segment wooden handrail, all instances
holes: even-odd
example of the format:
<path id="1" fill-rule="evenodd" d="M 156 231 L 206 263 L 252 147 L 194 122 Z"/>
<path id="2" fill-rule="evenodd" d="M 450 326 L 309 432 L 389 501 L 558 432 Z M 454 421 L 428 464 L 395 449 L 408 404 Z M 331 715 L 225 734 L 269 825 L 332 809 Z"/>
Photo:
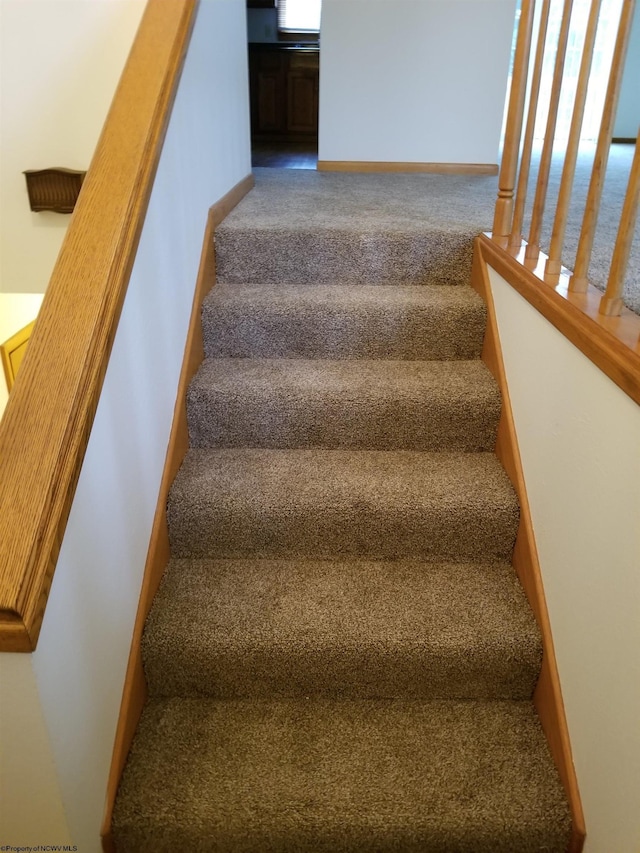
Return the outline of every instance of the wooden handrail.
<path id="1" fill-rule="evenodd" d="M 149 0 L 144 13 L 48 287 L 30 345 L 0 424 L 0 651 L 30 651 L 35 648 L 58 555 L 88 440 L 135 255 L 171 110 L 195 18 L 197 0 Z"/>
<path id="2" fill-rule="evenodd" d="M 529 234 L 525 257 L 532 260 L 536 260 L 539 253 L 539 245 L 547 193 L 561 90 L 568 40 L 573 0 L 565 0 L 556 52 L 550 98 L 549 108 L 534 200 Z"/>
<path id="3" fill-rule="evenodd" d="M 640 198 L 640 139 L 636 143 L 634 156 L 614 250 L 605 294 L 600 303 L 599 312 L 607 316 L 620 316 L 623 306 L 622 291 L 632 243 Z M 637 135 L 640 136 L 640 127 Z"/>
<path id="4" fill-rule="evenodd" d="M 534 0 L 522 0 L 521 13 L 518 29 L 506 126 L 504 147 L 499 177 L 499 187 L 493 226 L 493 236 L 499 238 L 508 237 L 511 232 L 513 209 L 513 198 L 525 104 L 529 58 L 533 28 Z"/>
<path id="5" fill-rule="evenodd" d="M 574 271 L 569 284 L 570 291 L 585 292 L 588 286 L 588 273 L 594 239 L 597 220 L 604 184 L 619 95 L 636 0 L 624 0 L 620 18 L 599 133 L 578 246 Z"/>
<path id="6" fill-rule="evenodd" d="M 601 4 L 601 0 L 592 0 L 584 42 L 571 122 L 565 155 L 547 263 L 544 271 L 550 277 L 558 277 L 561 271 L 562 258 L 568 213 L 576 166 L 588 86 Z"/>

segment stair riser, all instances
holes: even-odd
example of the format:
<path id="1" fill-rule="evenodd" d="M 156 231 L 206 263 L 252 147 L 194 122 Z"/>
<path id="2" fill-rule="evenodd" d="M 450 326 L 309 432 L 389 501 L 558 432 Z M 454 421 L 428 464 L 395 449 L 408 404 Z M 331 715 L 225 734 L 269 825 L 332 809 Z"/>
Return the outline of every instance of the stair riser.
<path id="1" fill-rule="evenodd" d="M 241 838 L 234 837 L 216 841 L 213 847 L 208 833 L 214 831 L 214 826 L 200 835 L 195 829 L 178 831 L 158 821 L 152 836 L 146 828 L 142 830 L 133 824 L 115 833 L 117 853 L 174 853 L 175 849 L 194 853 L 297 853 L 480 853 L 518 853 L 522 851 L 548 853 L 565 853 L 567 848 L 563 839 L 557 840 L 553 848 L 549 847 L 547 835 L 543 832 L 537 832 L 535 827 L 523 827 L 519 830 L 484 831 L 478 830 L 476 834 L 466 833 L 464 839 L 455 839 L 453 827 L 442 827 L 423 834 L 408 831 L 405 837 L 398 831 L 384 835 L 382 826 L 377 828 L 375 840 L 371 838 L 371 832 L 350 832 L 348 839 L 338 830 L 328 838 L 322 837 L 320 829 L 312 826 L 299 829 L 297 833 L 285 839 L 280 832 L 268 835 L 244 833 Z"/>
<path id="2" fill-rule="evenodd" d="M 411 310 L 377 315 L 357 311 L 347 312 L 329 308 L 318 312 L 278 312 L 276 305 L 271 310 L 242 304 L 237 306 L 217 305 L 213 302 L 203 311 L 203 332 L 206 357 L 307 358 L 338 359 L 381 358 L 412 360 L 465 360 L 480 357 L 485 327 L 485 311 L 470 307 L 466 310 L 419 312 Z"/>
<path id="3" fill-rule="evenodd" d="M 269 394 L 259 391 L 233 394 L 225 391 L 192 387 L 188 396 L 188 413 L 190 444 L 194 448 L 233 447 L 294 448 L 313 447 L 434 451 L 445 450 L 468 452 L 492 450 L 495 446 L 499 407 L 497 396 L 481 401 L 471 401 L 438 399 L 435 406 L 430 399 L 407 401 L 351 400 L 319 395 L 302 395 L 296 399 L 272 388 Z"/>
<path id="4" fill-rule="evenodd" d="M 517 526 L 517 512 L 486 509 L 482 512 L 449 505 L 423 513 L 385 513 L 356 499 L 348 506 L 282 507 L 273 512 L 257 497 L 253 503 L 241 503 L 234 506 L 202 503 L 195 500 L 182 511 L 177 511 L 170 501 L 168 513 L 172 552 L 175 557 L 342 557 L 359 556 L 377 559 L 420 558 L 463 559 L 510 559 Z"/>
<path id="5" fill-rule="evenodd" d="M 436 652 L 428 648 L 402 648 L 394 654 L 360 649 L 319 650 L 314 654 L 301 654 L 289 648 L 285 651 L 272 646 L 263 650 L 235 648 L 231 651 L 222 649 L 217 656 L 211 656 L 210 649 L 199 655 L 195 642 L 191 647 L 165 648 L 143 646 L 144 662 L 150 695 L 157 697 L 208 697 L 214 699 L 257 699 L 310 697 L 332 699 L 377 699 L 399 697 L 410 699 L 495 699 L 515 700 L 531 698 L 539 673 L 540 659 L 521 660 L 510 650 L 496 668 L 496 654 L 467 654 Z"/>
<path id="6" fill-rule="evenodd" d="M 408 557 L 482 561 L 510 559 L 519 517 L 517 497 L 493 454 L 466 454 L 312 449 L 276 450 L 240 449 L 190 450 L 171 488 L 167 512 L 173 557 L 332 557 L 357 556 L 385 559 Z"/>
<path id="7" fill-rule="evenodd" d="M 258 232 L 235 229 L 231 231 L 219 231 L 216 235 L 216 267 L 218 280 L 225 282 L 260 282 L 271 284 L 295 282 L 299 284 L 332 283 L 337 281 L 372 285 L 401 283 L 408 284 L 458 285 L 468 283 L 471 267 L 473 244 L 468 235 L 428 233 L 419 235 L 389 234 L 362 234 L 334 231 Z"/>

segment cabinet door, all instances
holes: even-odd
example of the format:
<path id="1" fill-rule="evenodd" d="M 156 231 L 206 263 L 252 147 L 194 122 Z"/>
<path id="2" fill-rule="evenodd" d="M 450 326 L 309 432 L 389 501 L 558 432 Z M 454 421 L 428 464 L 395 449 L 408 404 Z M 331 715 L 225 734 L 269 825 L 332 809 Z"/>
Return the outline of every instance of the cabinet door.
<path id="1" fill-rule="evenodd" d="M 287 129 L 292 132 L 307 133 L 317 133 L 318 127 L 318 104 L 319 70 L 317 54 L 291 56 L 287 77 Z"/>
<path id="2" fill-rule="evenodd" d="M 279 131 L 283 129 L 284 97 L 282 75 L 278 72 L 260 71 L 258 77 L 257 122 L 257 132 L 261 133 L 273 131 Z"/>
<path id="3" fill-rule="evenodd" d="M 251 57 L 250 75 L 251 79 L 251 117 L 253 134 L 263 134 L 284 132 L 286 128 L 285 114 L 286 102 L 285 93 L 286 79 L 285 75 L 283 57 L 275 51 L 259 53 Z"/>

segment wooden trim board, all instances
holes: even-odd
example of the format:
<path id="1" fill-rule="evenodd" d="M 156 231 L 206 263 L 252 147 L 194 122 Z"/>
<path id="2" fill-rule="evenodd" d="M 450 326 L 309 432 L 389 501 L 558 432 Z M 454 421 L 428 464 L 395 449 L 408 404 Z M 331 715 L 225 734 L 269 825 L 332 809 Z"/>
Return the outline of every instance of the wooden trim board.
<path id="1" fill-rule="evenodd" d="M 501 349 L 493 299 L 488 279 L 487 262 L 484 256 L 484 244 L 480 237 L 475 242 L 471 284 L 487 304 L 487 325 L 482 358 L 498 383 L 502 397 L 502 410 L 498 428 L 496 455 L 505 469 L 517 494 L 520 505 L 520 521 L 512 561 L 540 628 L 543 645 L 543 659 L 540 677 L 534 695 L 534 703 L 569 802 L 572 818 L 572 832 L 568 853 L 581 853 L 586 835 L 584 817 L 573 760 L 550 624 L 531 516 Z"/>
<path id="2" fill-rule="evenodd" d="M 441 163 L 400 162 L 380 161 L 341 161 L 319 160 L 316 167 L 320 171 L 355 172 L 364 173 L 422 173 L 445 174 L 481 175 L 498 175 L 498 164 Z"/>
<path id="3" fill-rule="evenodd" d="M 164 139 L 195 18 L 197 0 L 148 0 L 143 16 L 69 226 L 22 365 L 0 425 L 0 651 L 29 652 L 35 649 L 56 565 L 130 277 Z"/>
<path id="4" fill-rule="evenodd" d="M 201 318 L 201 307 L 204 298 L 215 282 L 214 229 L 254 185 L 254 176 L 248 175 L 211 207 L 208 217 L 177 393 L 167 453 L 156 507 L 131 645 L 107 788 L 106 802 L 101 834 L 104 853 L 112 853 L 111 822 L 118 786 L 147 695 L 147 690 L 141 658 L 141 642 L 144 625 L 154 597 L 169 559 L 170 552 L 166 509 L 169 490 L 188 448 L 188 433 L 186 409 L 186 396 L 189 383 L 204 358 Z"/>

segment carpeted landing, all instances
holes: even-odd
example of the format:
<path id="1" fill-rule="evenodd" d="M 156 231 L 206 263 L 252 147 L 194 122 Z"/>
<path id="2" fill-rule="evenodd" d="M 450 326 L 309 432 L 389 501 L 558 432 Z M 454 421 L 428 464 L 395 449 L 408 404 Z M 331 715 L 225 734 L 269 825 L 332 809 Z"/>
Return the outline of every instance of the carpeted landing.
<path id="1" fill-rule="evenodd" d="M 416 221 L 420 183 L 398 178 L 408 205 L 396 201 L 383 214 L 379 179 L 281 173 L 271 171 L 224 222 L 216 234 L 218 281 L 202 308 L 206 358 L 189 389 L 187 404 L 191 446 L 170 493 L 168 512 L 172 556 L 146 625 L 142 652 L 150 694 L 122 780 L 113 818 L 113 837 L 119 853 L 184 850 L 247 853 L 566 853 L 570 829 L 568 807 L 531 701 L 540 670 L 542 647 L 535 621 L 510 562 L 519 516 L 516 496 L 493 452 L 501 403 L 495 382 L 479 358 L 485 325 L 484 305 L 468 285 L 472 239 L 479 230 L 462 194 L 445 218 L 434 211 Z"/>

